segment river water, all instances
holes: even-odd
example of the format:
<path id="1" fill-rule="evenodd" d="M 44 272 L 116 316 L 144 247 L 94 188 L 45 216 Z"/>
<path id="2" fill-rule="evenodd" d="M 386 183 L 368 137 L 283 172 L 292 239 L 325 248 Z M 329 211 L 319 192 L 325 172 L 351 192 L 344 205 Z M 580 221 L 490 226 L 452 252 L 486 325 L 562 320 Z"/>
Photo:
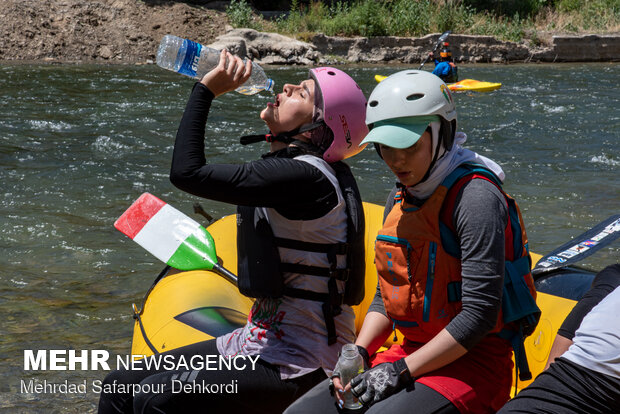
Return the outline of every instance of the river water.
<path id="1" fill-rule="evenodd" d="M 174 136 L 193 81 L 152 66 L 126 66 L 0 65 L 0 205 L 3 211 L 0 220 L 0 314 L 3 320 L 0 326 L 0 408 L 9 412 L 88 412 L 96 409 L 97 395 L 94 391 L 53 394 L 23 393 L 22 386 L 32 379 L 54 383 L 92 381 L 104 377 L 104 371 L 24 371 L 24 354 L 26 349 L 103 349 L 115 354 L 128 354 L 132 329 L 131 303 L 139 300 L 163 265 L 112 227 L 114 220 L 142 193 L 148 190 L 191 216 L 194 199 L 171 186 L 168 176 Z M 533 251 L 544 254 L 620 210 L 620 101 L 617 89 L 620 72 L 619 64 L 462 66 L 461 77 L 504 83 L 500 90 L 489 93 L 456 94 L 460 128 L 470 136 L 466 146 L 496 160 L 506 170 L 506 190 L 519 200 Z M 272 97 L 266 95 L 247 97 L 231 93 L 214 101 L 208 127 L 207 159 L 216 162 L 235 162 L 257 158 L 265 149 L 264 144 L 241 147 L 238 136 L 265 130 L 257 114 Z M 349 161 L 365 200 L 382 204 L 395 179 L 371 148 Z M 344 68 L 359 82 L 367 96 L 375 85 L 374 73 L 390 74 L 403 67 L 352 66 Z M 298 82 L 308 75 L 305 68 L 267 67 L 279 91 L 285 81 Z M 620 242 L 581 263 L 593 270 L 620 260 Z M 235 207 L 202 199 L 203 208 L 216 217 L 233 213 Z"/>

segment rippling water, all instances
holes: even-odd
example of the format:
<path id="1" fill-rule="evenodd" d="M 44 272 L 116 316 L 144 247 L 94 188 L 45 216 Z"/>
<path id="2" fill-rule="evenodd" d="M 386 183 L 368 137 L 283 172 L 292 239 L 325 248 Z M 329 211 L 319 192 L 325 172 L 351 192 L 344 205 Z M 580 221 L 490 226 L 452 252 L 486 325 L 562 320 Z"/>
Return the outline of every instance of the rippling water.
<path id="1" fill-rule="evenodd" d="M 163 265 L 113 228 L 113 221 L 144 191 L 152 192 L 190 215 L 194 198 L 174 189 L 167 179 L 175 133 L 193 82 L 152 66 L 125 67 L 0 65 L 0 203 L 3 213 L 0 219 L 1 270 L 0 275 L 0 310 L 3 320 L 0 330 L 0 407 L 10 412 L 87 412 L 96 409 L 97 394 L 20 394 L 20 380 L 77 381 L 102 378 L 105 372 L 23 371 L 23 349 L 104 349 L 121 354 L 129 352 L 132 327 L 130 304 L 139 300 Z M 457 94 L 460 128 L 469 135 L 467 146 L 498 161 L 507 172 L 506 189 L 520 202 L 533 250 L 544 254 L 620 210 L 620 125 L 618 83 L 620 68 L 618 64 L 463 66 L 460 76 L 503 83 L 501 90 L 484 94 Z M 222 162 L 256 159 L 265 146 L 241 147 L 238 136 L 265 130 L 257 114 L 271 96 L 245 97 L 232 93 L 215 100 L 208 126 L 208 160 Z M 368 149 L 350 161 L 365 200 L 382 204 L 394 179 L 372 149 Z M 399 67 L 346 67 L 368 95 L 374 86 L 374 73 L 391 74 Z M 279 90 L 285 81 L 298 82 L 306 77 L 307 68 L 268 68 Z M 620 249 L 617 244 L 582 263 L 593 270 L 620 260 Z M 216 217 L 234 212 L 233 206 L 201 200 L 206 210 Z"/>

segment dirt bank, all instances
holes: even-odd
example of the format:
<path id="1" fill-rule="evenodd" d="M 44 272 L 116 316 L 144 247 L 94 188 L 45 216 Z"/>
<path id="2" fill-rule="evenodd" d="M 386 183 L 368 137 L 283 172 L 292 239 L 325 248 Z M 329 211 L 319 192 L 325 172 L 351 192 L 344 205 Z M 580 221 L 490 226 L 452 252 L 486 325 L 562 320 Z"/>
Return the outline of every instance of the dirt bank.
<path id="1" fill-rule="evenodd" d="M 201 6 L 167 1 L 142 0 L 0 0 L 0 60 L 84 62 L 137 63 L 154 59 L 157 46 L 163 35 L 170 33 L 193 39 L 205 44 L 212 42 L 216 36 L 224 33 L 227 20 L 225 13 Z"/>

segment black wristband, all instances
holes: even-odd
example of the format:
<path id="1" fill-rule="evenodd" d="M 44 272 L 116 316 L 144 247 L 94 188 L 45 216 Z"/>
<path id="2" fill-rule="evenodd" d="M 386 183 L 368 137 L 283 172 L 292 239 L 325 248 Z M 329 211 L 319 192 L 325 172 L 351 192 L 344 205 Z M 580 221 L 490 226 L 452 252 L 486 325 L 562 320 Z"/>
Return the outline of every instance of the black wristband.
<path id="1" fill-rule="evenodd" d="M 415 377 L 412 376 L 406 363 L 405 358 L 401 358 L 393 363 L 394 367 L 404 384 L 409 384 L 415 381 Z"/>
<path id="2" fill-rule="evenodd" d="M 370 357 L 368 352 L 363 346 L 357 345 L 358 351 L 362 357 L 364 362 L 365 368 L 366 369 L 370 367 L 370 360 L 369 362 Z"/>

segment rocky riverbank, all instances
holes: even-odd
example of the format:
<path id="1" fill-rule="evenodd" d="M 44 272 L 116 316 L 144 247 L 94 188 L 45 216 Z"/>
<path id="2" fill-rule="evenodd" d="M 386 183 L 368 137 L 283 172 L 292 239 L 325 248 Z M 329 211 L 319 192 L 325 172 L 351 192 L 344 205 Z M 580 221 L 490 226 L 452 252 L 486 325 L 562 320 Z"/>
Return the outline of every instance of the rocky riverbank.
<path id="1" fill-rule="evenodd" d="M 366 38 L 330 37 L 320 34 L 305 42 L 277 34 L 256 32 L 250 29 L 233 29 L 227 25 L 227 18 L 222 9 L 222 2 L 203 2 L 207 6 L 162 0 L 93 0 L 86 2 L 79 0 L 2 0 L 0 11 L 0 61 L 46 62 L 133 63 L 153 63 L 159 40 L 167 33 L 174 34 L 218 47 L 227 47 L 236 53 L 250 56 L 264 64 L 295 64 L 308 65 L 352 62 L 385 63 L 389 62 L 418 63 L 423 59 L 436 41 L 438 34 L 417 38 L 386 37 Z M 451 34 L 450 39 L 453 56 L 457 62 L 492 62 L 496 63 L 531 62 L 620 61 L 620 34 L 571 36 L 550 34 L 538 45 L 500 41 L 490 36 L 474 36 Z"/>

